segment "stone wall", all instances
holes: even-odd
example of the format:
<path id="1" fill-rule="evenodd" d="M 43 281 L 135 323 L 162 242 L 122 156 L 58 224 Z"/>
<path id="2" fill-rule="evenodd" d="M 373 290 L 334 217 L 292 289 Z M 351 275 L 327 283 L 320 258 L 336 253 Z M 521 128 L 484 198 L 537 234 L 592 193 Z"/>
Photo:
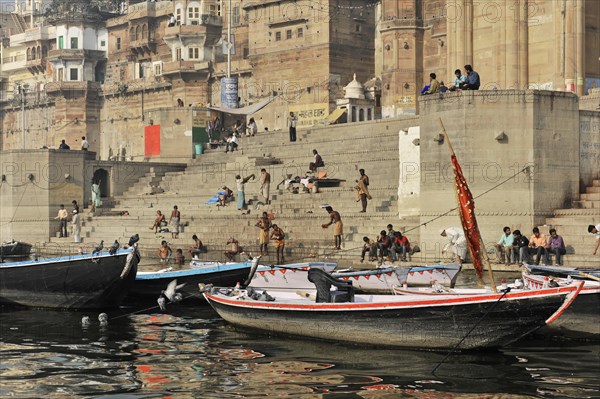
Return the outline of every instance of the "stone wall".
<path id="1" fill-rule="evenodd" d="M 592 179 L 600 179 L 600 112 L 596 111 L 580 111 L 580 176 L 581 186 L 592 186 Z"/>
<path id="2" fill-rule="evenodd" d="M 432 96 L 421 97 L 421 223 L 429 222 L 421 228 L 421 242 L 444 242 L 437 234 L 440 227 L 461 226 L 456 212 L 447 213 L 457 206 L 454 188 L 453 174 L 447 140 L 439 141 L 441 118 L 474 197 L 481 196 L 475 200 L 479 224 L 484 241 L 490 243 L 497 241 L 505 224 L 528 233 L 532 227 L 542 223 L 556 209 L 569 206 L 579 196 L 579 114 L 576 96 L 571 93 L 509 90 L 451 93 L 444 97 Z M 424 249 L 431 252 L 439 252 L 439 247 Z"/>
<path id="3" fill-rule="evenodd" d="M 96 154 L 92 152 L 53 150 L 14 150 L 0 152 L 0 170 L 2 177 L 0 184 L 0 241 L 15 239 L 33 243 L 48 240 L 49 236 L 54 236 L 59 228 L 59 222 L 55 220 L 60 204 L 64 204 L 70 212 L 72 200 L 76 200 L 82 209 L 89 203 L 92 178 L 98 169 L 107 171 L 111 195 L 121 195 L 148 172 L 161 173 L 184 169 L 185 165 L 167 164 L 95 161 Z"/>

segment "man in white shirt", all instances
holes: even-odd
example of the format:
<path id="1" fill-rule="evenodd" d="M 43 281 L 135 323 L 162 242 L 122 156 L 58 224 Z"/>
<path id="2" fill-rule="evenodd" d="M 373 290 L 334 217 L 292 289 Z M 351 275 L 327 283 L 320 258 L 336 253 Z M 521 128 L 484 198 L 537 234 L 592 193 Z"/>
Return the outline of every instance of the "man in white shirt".
<path id="1" fill-rule="evenodd" d="M 87 141 L 85 136 L 82 137 L 81 150 L 84 151 L 88 151 L 89 147 L 89 142 Z"/>
<path id="2" fill-rule="evenodd" d="M 589 225 L 588 228 L 588 232 L 595 235 L 596 237 L 596 245 L 592 255 L 596 255 L 600 246 L 600 224 L 596 224 L 598 225 Z"/>
<path id="3" fill-rule="evenodd" d="M 442 229 L 440 231 L 440 235 L 447 238 L 450 241 L 443 247 L 442 254 L 446 253 L 449 250 L 455 254 L 456 258 L 456 263 L 461 264 L 466 259 L 467 249 L 467 244 L 465 236 L 462 228 L 454 227 Z"/>
<path id="4" fill-rule="evenodd" d="M 229 152 L 231 150 L 232 153 L 238 146 L 236 134 L 234 133 L 233 135 L 227 138 L 227 141 L 225 153 Z"/>

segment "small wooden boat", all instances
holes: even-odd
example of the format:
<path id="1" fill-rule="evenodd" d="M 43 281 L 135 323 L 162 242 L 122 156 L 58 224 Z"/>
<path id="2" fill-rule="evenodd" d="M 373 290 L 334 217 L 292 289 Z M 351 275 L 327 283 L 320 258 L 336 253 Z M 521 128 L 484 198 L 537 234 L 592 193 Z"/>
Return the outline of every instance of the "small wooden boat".
<path id="1" fill-rule="evenodd" d="M 344 270 L 334 271 L 336 263 L 308 262 L 282 266 L 260 266 L 250 284 L 253 288 L 272 289 L 288 289 L 297 290 L 314 289 L 314 285 L 307 279 L 307 271 L 311 268 L 320 268 L 330 273 L 333 277 L 352 282 L 357 291 L 368 293 L 391 294 L 393 286 L 402 286 L 405 282 L 409 286 L 430 286 L 432 282 L 453 287 L 462 265 L 453 263 L 430 266 L 410 267 L 395 266 L 361 271 Z"/>
<path id="2" fill-rule="evenodd" d="M 518 292 L 465 295 L 416 296 L 412 295 L 355 295 L 350 282 L 342 282 L 349 285 L 344 289 L 330 291 L 329 287 L 317 289 L 316 296 L 302 291 L 276 290 L 258 295 L 254 290 L 219 289 L 215 287 L 202 294 L 220 316 L 228 322 L 243 329 L 323 340 L 348 342 L 362 345 L 404 347 L 420 349 L 436 349 L 453 348 L 463 339 L 459 349 L 468 349 L 505 346 L 553 321 L 571 304 L 581 289 L 583 284 L 535 290 L 523 290 Z"/>
<path id="3" fill-rule="evenodd" d="M 32 245 L 24 242 L 12 240 L 0 244 L 0 262 L 4 262 L 6 260 L 18 260 L 23 259 L 28 257 L 31 251 Z"/>
<path id="4" fill-rule="evenodd" d="M 540 275 L 562 277 L 566 277 L 570 276 L 578 278 L 586 278 L 586 276 L 593 276 L 600 279 L 600 270 L 596 269 L 574 268 L 569 267 L 555 266 L 536 265 L 524 264 L 525 268 L 534 274 Z"/>
<path id="5" fill-rule="evenodd" d="M 0 264 L 0 305 L 6 305 L 45 308 L 72 309 L 97 309 L 118 307 L 134 283 L 140 257 L 135 244 L 131 249 L 118 251 L 114 255 L 104 251 L 97 254 L 87 254 Z"/>
<path id="6" fill-rule="evenodd" d="M 128 296 L 133 299 L 149 299 L 156 300 L 160 294 L 172 280 L 177 279 L 178 284 L 186 284 L 179 291 L 183 294 L 184 299 L 192 296 L 199 297 L 198 288 L 198 283 L 211 284 L 218 286 L 235 286 L 237 282 L 243 283 L 248 277 L 252 265 L 250 261 L 237 263 L 226 263 L 214 261 L 207 261 L 191 260 L 189 269 L 173 270 L 172 268 L 168 268 L 154 272 L 138 272 L 135 283 Z"/>
<path id="7" fill-rule="evenodd" d="M 557 322 L 543 329 L 548 332 L 576 338 L 583 338 L 600 339 L 600 282 L 592 280 L 583 280 L 584 285 L 577 299 Z M 538 289 L 550 286 L 557 286 L 562 287 L 571 284 L 574 280 L 571 278 L 562 278 L 537 275 L 523 270 L 522 275 L 525 286 L 531 289 Z"/>

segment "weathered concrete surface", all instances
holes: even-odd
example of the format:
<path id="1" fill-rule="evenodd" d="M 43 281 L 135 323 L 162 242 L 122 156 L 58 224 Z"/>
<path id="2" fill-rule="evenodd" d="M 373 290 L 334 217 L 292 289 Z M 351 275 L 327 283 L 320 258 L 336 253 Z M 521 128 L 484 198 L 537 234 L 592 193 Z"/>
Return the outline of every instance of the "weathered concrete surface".
<path id="1" fill-rule="evenodd" d="M 443 227 L 461 226 L 456 212 L 441 216 L 456 206 L 453 176 L 450 160 L 450 152 L 446 142 L 433 141 L 442 132 L 438 121 L 441 117 L 474 197 L 483 195 L 475 201 L 479 225 L 485 242 L 490 244 L 497 241 L 505 224 L 528 235 L 533 227 L 544 223 L 545 218 L 551 215 L 554 209 L 570 207 L 571 201 L 578 199 L 580 170 L 579 153 L 579 115 L 577 97 L 572 93 L 508 90 L 452 93 L 444 97 L 432 96 L 421 97 L 421 199 L 421 223 L 426 222 L 436 217 L 441 217 L 421 228 L 421 240 L 426 243 L 434 243 L 434 247 L 427 246 L 426 251 L 439 251 L 440 238 L 438 230 Z M 505 138 L 501 140 L 496 138 L 503 133 Z"/>
<path id="2" fill-rule="evenodd" d="M 82 210 L 90 200 L 90 190 L 92 179 L 99 169 L 106 171 L 109 180 L 101 184 L 112 195 L 120 195 L 147 173 L 151 171 L 170 171 L 183 169 L 183 165 L 168 165 L 152 163 L 139 163 L 95 161 L 96 154 L 92 152 L 65 150 L 17 150 L 0 152 L 0 169 L 2 177 L 0 184 L 0 241 L 14 239 L 33 243 L 47 240 L 58 231 L 59 222 L 55 220 L 60 204 L 64 204 L 68 212 L 72 210 L 71 201 L 76 200 Z"/>

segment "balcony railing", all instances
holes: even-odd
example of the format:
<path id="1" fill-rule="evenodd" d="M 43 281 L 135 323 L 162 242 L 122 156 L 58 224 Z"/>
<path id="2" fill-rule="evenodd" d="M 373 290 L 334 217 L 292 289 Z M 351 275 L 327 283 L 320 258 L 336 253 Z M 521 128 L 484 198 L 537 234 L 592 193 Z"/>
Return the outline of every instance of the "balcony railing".
<path id="1" fill-rule="evenodd" d="M 101 84 L 97 82 L 87 81 L 60 81 L 56 82 L 52 82 L 45 84 L 44 90 L 48 94 L 53 94 L 65 91 L 73 92 L 78 91 L 91 91 L 95 90 L 97 91 L 101 89 Z"/>
<path id="2" fill-rule="evenodd" d="M 129 5 L 127 15 L 129 19 L 135 19 L 147 17 L 154 17 L 159 16 L 166 15 L 172 12 L 173 3 L 169 2 L 155 2 L 145 1 L 135 4 Z"/>
<path id="3" fill-rule="evenodd" d="M 72 60 L 95 59 L 103 59 L 107 58 L 106 53 L 107 52 L 96 50 L 70 49 L 53 49 L 48 52 L 48 60 L 55 60 L 59 59 L 64 60 Z"/>
<path id="4" fill-rule="evenodd" d="M 47 60 L 46 57 L 42 57 L 44 58 L 31 59 L 26 61 L 25 66 L 33 73 L 46 71 Z"/>
<path id="5" fill-rule="evenodd" d="M 182 61 L 177 61 L 167 62 L 163 63 L 163 69 L 162 74 L 167 75 L 179 73 L 187 73 L 206 70 L 210 67 L 210 63 L 208 61 L 190 60 Z"/>
<path id="6" fill-rule="evenodd" d="M 211 15 L 202 15 L 197 24 L 180 25 L 168 26 L 165 28 L 164 37 L 169 38 L 185 36 L 194 36 L 203 35 L 207 33 L 220 32 L 223 24 L 222 17 Z"/>
<path id="7" fill-rule="evenodd" d="M 156 48 L 156 43 L 154 34 L 152 32 L 148 37 L 136 40 L 130 40 L 130 49 L 135 53 L 141 53 L 154 51 Z"/>

